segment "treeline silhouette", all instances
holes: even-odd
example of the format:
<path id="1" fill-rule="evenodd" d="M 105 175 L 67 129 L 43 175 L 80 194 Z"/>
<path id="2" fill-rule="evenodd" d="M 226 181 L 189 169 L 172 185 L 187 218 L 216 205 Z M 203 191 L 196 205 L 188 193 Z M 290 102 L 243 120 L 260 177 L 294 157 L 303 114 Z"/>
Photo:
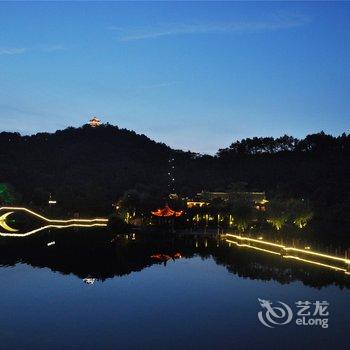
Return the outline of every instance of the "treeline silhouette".
<path id="1" fill-rule="evenodd" d="M 311 203 L 314 213 L 314 219 L 349 224 L 350 200 L 350 135 L 344 134 L 338 137 L 321 133 L 310 135 L 301 140 L 286 135 L 279 138 L 266 137 L 260 138 L 248 138 L 233 143 L 228 148 L 220 149 L 215 156 L 205 155 L 174 150 L 164 144 L 155 142 L 140 134 L 106 124 L 96 128 L 85 125 L 79 128 L 70 128 L 52 133 L 40 133 L 30 136 L 22 136 L 18 133 L 0 132 L 0 202 L 5 203 L 21 203 L 46 208 L 50 195 L 58 202 L 56 210 L 60 209 L 67 214 L 72 212 L 103 214 L 113 211 L 112 205 L 128 191 L 142 188 L 142 192 L 151 193 L 157 203 L 165 201 L 169 191 L 169 159 L 173 159 L 174 188 L 179 195 L 191 197 L 202 190 L 213 191 L 225 191 L 240 182 L 247 191 L 265 191 L 268 198 L 302 198 Z"/>

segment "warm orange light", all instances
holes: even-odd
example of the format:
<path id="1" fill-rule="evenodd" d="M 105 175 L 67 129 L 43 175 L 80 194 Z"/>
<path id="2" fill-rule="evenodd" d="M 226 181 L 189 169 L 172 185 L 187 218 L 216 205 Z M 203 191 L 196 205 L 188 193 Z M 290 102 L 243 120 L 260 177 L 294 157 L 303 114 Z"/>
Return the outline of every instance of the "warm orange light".
<path id="1" fill-rule="evenodd" d="M 202 206 L 208 205 L 208 203 L 203 201 L 187 201 L 187 206 L 188 208 L 199 207 L 204 207 Z"/>
<path id="2" fill-rule="evenodd" d="M 94 117 L 89 121 L 90 126 L 92 127 L 96 127 L 101 125 L 101 122 L 98 118 Z"/>
<path id="3" fill-rule="evenodd" d="M 159 217 L 178 217 L 182 215 L 183 213 L 183 211 L 175 211 L 173 210 L 166 204 L 164 208 L 163 209 L 159 209 L 156 211 L 152 211 L 151 213 L 156 216 Z"/>

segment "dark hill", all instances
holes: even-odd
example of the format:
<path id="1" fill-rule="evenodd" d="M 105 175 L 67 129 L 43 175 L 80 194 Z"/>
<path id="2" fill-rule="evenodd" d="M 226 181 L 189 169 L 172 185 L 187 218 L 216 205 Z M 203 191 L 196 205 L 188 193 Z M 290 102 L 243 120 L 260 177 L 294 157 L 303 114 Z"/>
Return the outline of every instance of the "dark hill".
<path id="1" fill-rule="evenodd" d="M 26 203 L 33 201 L 36 205 L 46 204 L 50 194 L 67 209 L 71 210 L 107 212 L 112 209 L 111 204 L 126 190 L 138 184 L 154 185 L 160 191 L 165 191 L 167 186 L 167 173 L 168 159 L 177 152 L 163 144 L 155 142 L 143 135 L 113 126 L 105 125 L 95 128 L 86 125 L 80 128 L 68 128 L 53 134 L 41 133 L 31 136 L 21 136 L 17 133 L 0 133 L 0 161 L 1 167 L 0 182 L 10 183 Z"/>
<path id="2" fill-rule="evenodd" d="M 0 132 L 0 183 L 10 184 L 18 195 L 17 202 L 33 205 L 46 206 L 50 194 L 59 202 L 62 209 L 73 212 L 106 214 L 112 210 L 111 206 L 125 191 L 142 187 L 159 199 L 169 193 L 169 159 L 174 159 L 175 192 L 191 196 L 203 189 L 215 191 L 224 191 L 234 187 L 240 182 L 246 184 L 245 190 L 266 191 L 268 198 L 276 196 L 303 198 L 310 201 L 315 209 L 315 217 L 349 222 L 350 202 L 350 136 L 345 134 L 335 137 L 321 133 L 307 136 L 303 141 L 286 136 L 279 138 L 261 138 L 245 139 L 234 143 L 228 148 L 220 150 L 216 157 L 174 150 L 164 144 L 155 142 L 143 135 L 107 124 L 96 128 L 86 125 L 80 128 L 70 128 L 50 134 L 41 133 L 31 136 L 22 136 L 17 133 Z"/>

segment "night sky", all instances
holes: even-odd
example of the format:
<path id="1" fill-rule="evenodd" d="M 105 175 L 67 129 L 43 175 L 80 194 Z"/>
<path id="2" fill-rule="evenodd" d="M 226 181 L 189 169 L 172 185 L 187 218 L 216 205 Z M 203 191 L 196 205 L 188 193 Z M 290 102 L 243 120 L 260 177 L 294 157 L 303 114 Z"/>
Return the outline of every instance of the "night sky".
<path id="1" fill-rule="evenodd" d="M 1 131 L 18 131 L 24 135 L 85 124 L 94 114 L 103 121 L 136 131 L 176 148 L 201 152 L 212 153 L 238 139 L 256 136 L 279 136 L 286 133 L 298 137 L 323 130 L 334 135 L 349 132 L 350 88 L 350 3 L 284 2 L 232 3 L 228 2 L 158 3 L 0 3 L 0 111 Z"/>

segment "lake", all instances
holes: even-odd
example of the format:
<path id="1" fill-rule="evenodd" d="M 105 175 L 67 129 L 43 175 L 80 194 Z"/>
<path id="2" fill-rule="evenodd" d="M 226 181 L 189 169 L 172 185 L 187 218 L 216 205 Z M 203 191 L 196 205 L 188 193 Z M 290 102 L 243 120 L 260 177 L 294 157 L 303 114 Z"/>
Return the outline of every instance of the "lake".
<path id="1" fill-rule="evenodd" d="M 101 240 L 56 238 L 56 244 L 49 247 L 45 244 L 1 244 L 0 249 L 0 337 L 2 349 L 99 349 L 240 349 L 297 348 L 340 349 L 348 344 L 348 332 L 350 328 L 350 275 L 280 258 L 242 248 L 230 246 L 224 242 L 213 239 L 195 238 L 144 238 L 130 235 L 118 237 L 108 242 Z M 320 325 L 296 325 L 297 301 L 324 302 L 330 303 L 322 312 L 327 314 L 328 328 L 324 328 Z M 278 306 L 293 313 L 292 320 L 286 324 L 279 324 L 285 320 L 274 318 L 275 323 L 269 323 L 266 311 L 261 305 L 259 299 L 271 301 L 275 312 Z M 267 327 L 257 317 L 260 311 Z M 316 307 L 311 304 L 311 317 Z M 154 255 L 165 254 L 160 258 Z"/>

